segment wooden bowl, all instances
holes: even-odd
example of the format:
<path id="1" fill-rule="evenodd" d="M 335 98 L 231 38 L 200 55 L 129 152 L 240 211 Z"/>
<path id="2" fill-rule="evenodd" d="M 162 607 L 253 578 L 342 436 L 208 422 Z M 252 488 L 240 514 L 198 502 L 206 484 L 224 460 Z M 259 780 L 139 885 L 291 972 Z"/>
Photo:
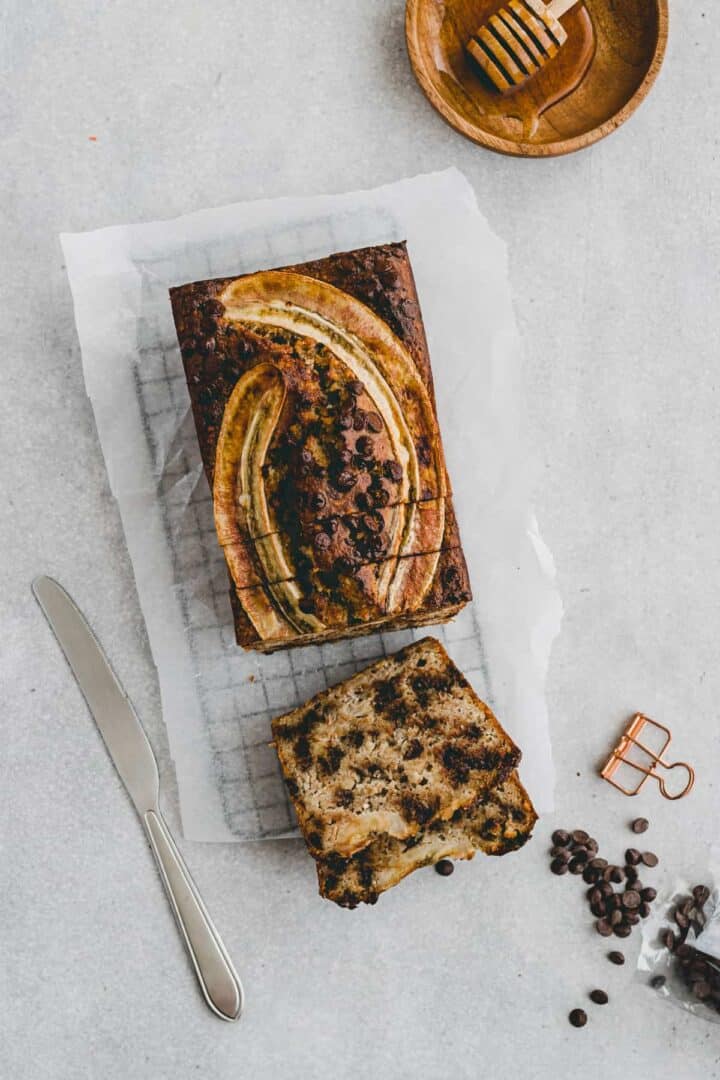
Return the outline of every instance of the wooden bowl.
<path id="1" fill-rule="evenodd" d="M 525 86 L 508 95 L 499 95 L 467 54 L 464 47 L 471 34 L 503 5 L 504 0 L 408 0 L 406 11 L 406 37 L 413 70 L 425 94 L 447 122 L 468 138 L 494 151 L 519 156 L 546 157 L 570 153 L 597 142 L 620 126 L 644 100 L 655 80 L 664 58 L 668 31 L 668 0 L 587 0 L 562 17 L 569 38 L 557 56 Z"/>

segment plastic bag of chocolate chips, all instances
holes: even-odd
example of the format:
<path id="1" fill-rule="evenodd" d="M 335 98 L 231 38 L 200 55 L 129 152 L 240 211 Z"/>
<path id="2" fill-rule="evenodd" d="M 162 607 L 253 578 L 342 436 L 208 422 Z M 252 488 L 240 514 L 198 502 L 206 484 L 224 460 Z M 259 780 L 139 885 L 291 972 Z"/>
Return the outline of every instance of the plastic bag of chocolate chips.
<path id="1" fill-rule="evenodd" d="M 670 1003 L 713 1023 L 720 1023 L 720 874 L 712 873 L 697 883 L 679 881 L 665 903 L 659 897 L 651 915 L 642 926 L 642 944 L 637 966 L 636 979 L 645 984 L 651 991 Z"/>

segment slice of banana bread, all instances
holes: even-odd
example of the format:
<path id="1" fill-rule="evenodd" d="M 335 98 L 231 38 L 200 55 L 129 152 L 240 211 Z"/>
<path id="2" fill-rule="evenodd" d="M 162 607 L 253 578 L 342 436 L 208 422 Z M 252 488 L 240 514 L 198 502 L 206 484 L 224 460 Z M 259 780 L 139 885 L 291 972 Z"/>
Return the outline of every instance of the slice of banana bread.
<path id="1" fill-rule="evenodd" d="M 488 855 L 502 855 L 522 847 L 530 837 L 537 818 L 534 808 L 517 775 L 514 771 L 497 789 L 484 795 L 471 806 L 457 810 L 450 820 L 435 820 L 419 833 L 405 840 L 400 840 L 387 836 L 380 837 L 348 859 L 333 851 L 316 862 L 320 894 L 343 907 L 354 908 L 360 903 L 373 904 L 381 894 L 418 868 L 433 864 L 444 858 L 472 859 L 478 849 Z"/>
<path id="2" fill-rule="evenodd" d="M 374 664 L 338 686 L 319 694 L 300 708 L 273 721 L 273 734 L 283 773 L 308 847 L 316 857 L 334 852 L 346 858 L 363 849 L 379 834 L 402 840 L 416 835 L 432 820 L 446 820 L 503 781 L 518 763 L 521 754 L 489 709 L 477 696 L 438 640 L 426 638 Z"/>

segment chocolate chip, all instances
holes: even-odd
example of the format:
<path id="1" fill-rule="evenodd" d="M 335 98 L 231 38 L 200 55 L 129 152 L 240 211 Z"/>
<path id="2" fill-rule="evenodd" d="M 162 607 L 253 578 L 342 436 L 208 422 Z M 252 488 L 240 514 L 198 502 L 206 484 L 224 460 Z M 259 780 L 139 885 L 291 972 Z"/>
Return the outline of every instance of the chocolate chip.
<path id="1" fill-rule="evenodd" d="M 636 849 L 630 848 L 625 852 L 625 862 L 630 866 L 637 866 L 642 860 L 642 855 L 640 851 Z"/>
<path id="2" fill-rule="evenodd" d="M 585 845 L 590 838 L 588 833 L 582 830 L 576 830 L 571 833 L 572 841 L 577 845 Z"/>
<path id="3" fill-rule="evenodd" d="M 655 900 L 657 895 L 657 891 L 651 887 L 647 887 L 641 890 L 641 894 L 642 900 L 649 903 Z"/>
<path id="4" fill-rule="evenodd" d="M 599 888 L 595 887 L 589 889 L 587 895 L 588 898 L 591 903 L 598 904 L 602 903 L 604 898 Z"/>
<path id="5" fill-rule="evenodd" d="M 674 951 L 677 943 L 676 937 L 672 929 L 668 927 L 664 929 L 660 932 L 659 939 L 661 944 L 670 951 Z"/>
<path id="6" fill-rule="evenodd" d="M 589 995 L 590 999 L 596 1004 L 601 1005 L 607 1004 L 609 1000 L 608 994 L 604 991 L 600 989 L 594 989 Z"/>
<path id="7" fill-rule="evenodd" d="M 619 951 L 612 951 L 607 955 L 610 962 L 618 966 L 621 966 L 625 964 L 625 957 L 623 953 Z"/>
<path id="8" fill-rule="evenodd" d="M 352 489 L 356 483 L 358 478 L 356 473 L 350 470 L 342 470 L 337 476 L 334 482 L 335 487 L 342 492 L 346 492 Z"/>
<path id="9" fill-rule="evenodd" d="M 613 866 L 609 868 L 610 872 L 609 876 L 609 880 L 614 883 L 618 884 L 623 881 L 624 874 L 622 868 L 617 866 Z"/>
<path id="10" fill-rule="evenodd" d="M 696 902 L 702 906 L 706 904 L 710 896 L 710 890 L 707 886 L 699 885 L 693 888 L 692 892 Z"/>
<path id="11" fill-rule="evenodd" d="M 598 870 L 603 870 L 608 867 L 608 863 L 605 859 L 596 857 L 591 860 L 590 866 Z"/>
<path id="12" fill-rule="evenodd" d="M 579 860 L 572 858 L 569 863 L 569 869 L 571 874 L 578 875 L 583 872 L 584 864 L 584 860 Z"/>
<path id="13" fill-rule="evenodd" d="M 622 895 L 622 906 L 627 910 L 632 910 L 638 908 L 641 902 L 641 896 L 636 890 L 627 890 Z"/>
<path id="14" fill-rule="evenodd" d="M 390 501 L 390 494 L 384 487 L 374 488 L 372 493 L 375 505 L 382 508 L 388 505 Z"/>
<path id="15" fill-rule="evenodd" d="M 593 884 L 597 882 L 599 877 L 600 872 L 589 865 L 586 865 L 583 871 L 583 880 L 588 884 Z"/>
<path id="16" fill-rule="evenodd" d="M 397 483 L 401 482 L 403 475 L 403 471 L 402 467 L 397 461 L 391 460 L 386 460 L 383 466 L 383 470 L 386 477 Z M 571 837 L 568 836 L 568 844 Z M 564 833 L 562 834 L 564 835 L 569 835 Z"/>
<path id="17" fill-rule="evenodd" d="M 578 861 L 584 864 L 589 861 L 590 853 L 583 847 L 579 847 L 574 850 L 573 854 L 573 858 Z"/>
<path id="18" fill-rule="evenodd" d="M 598 934 L 607 937 L 611 936 L 613 932 L 613 928 L 610 923 L 606 918 L 601 918 L 596 921 L 595 927 Z"/>
<path id="19" fill-rule="evenodd" d="M 571 1025 L 577 1028 L 580 1028 L 585 1026 L 587 1022 L 587 1015 L 584 1010 L 577 1008 L 571 1011 L 568 1018 Z"/>
<path id="20" fill-rule="evenodd" d="M 557 858 L 551 863 L 550 868 L 553 873 L 559 876 L 567 873 L 569 868 L 566 860 L 561 858 Z"/>
<path id="21" fill-rule="evenodd" d="M 448 859 L 442 859 L 435 864 L 435 870 L 439 875 L 447 877 L 451 875 L 454 871 L 454 864 Z"/>
<path id="22" fill-rule="evenodd" d="M 362 381 L 358 380 L 350 380 L 347 385 L 348 385 L 348 391 L 355 396 L 360 396 L 364 391 L 364 385 Z"/>
<path id="23" fill-rule="evenodd" d="M 613 928 L 621 924 L 625 919 L 625 918 L 621 909 L 617 908 L 611 911 L 609 915 L 609 920 L 610 924 Z"/>
<path id="24" fill-rule="evenodd" d="M 681 930 L 687 930 L 689 926 L 689 919 L 687 915 L 682 912 L 679 908 L 674 914 L 674 918 L 676 923 Z"/>
<path id="25" fill-rule="evenodd" d="M 356 409 L 353 418 L 353 429 L 358 432 L 364 430 L 367 415 L 363 409 Z"/>
<path id="26" fill-rule="evenodd" d="M 313 542 L 315 547 L 319 550 L 327 550 L 331 544 L 331 539 L 326 532 L 318 532 L 314 535 Z"/>
<path id="27" fill-rule="evenodd" d="M 339 527 L 340 521 L 337 516 L 331 515 L 325 519 L 322 523 L 324 531 L 328 533 L 331 536 L 335 535 Z"/>
<path id="28" fill-rule="evenodd" d="M 620 938 L 625 938 L 629 937 L 632 931 L 632 927 L 625 922 L 616 926 L 613 931 L 616 936 Z"/>
<path id="29" fill-rule="evenodd" d="M 565 847 L 557 845 L 550 850 L 551 857 L 556 858 L 564 858 L 567 862 L 571 857 L 571 852 Z"/>
<path id="30" fill-rule="evenodd" d="M 630 884 L 636 882 L 639 877 L 638 871 L 636 867 L 628 865 L 624 869 L 625 876 Z"/>
<path id="31" fill-rule="evenodd" d="M 375 412 L 368 412 L 366 418 L 366 428 L 370 431 L 376 434 L 380 433 L 383 429 L 383 421 L 380 415 Z"/>
<path id="32" fill-rule="evenodd" d="M 226 310 L 224 306 L 218 299 L 211 299 L 204 301 L 201 305 L 201 310 L 206 315 L 222 316 Z"/>
<path id="33" fill-rule="evenodd" d="M 349 448 L 344 448 L 339 451 L 337 455 L 337 460 L 341 465 L 346 466 L 352 463 L 354 456 L 352 452 Z"/>
<path id="34" fill-rule="evenodd" d="M 326 496 L 321 492 L 319 491 L 312 494 L 309 499 L 309 506 L 312 511 L 317 512 L 321 511 L 326 505 L 327 501 Z"/>
<path id="35" fill-rule="evenodd" d="M 650 984 L 653 989 L 659 989 L 665 986 L 667 980 L 665 976 L 661 975 L 657 975 L 652 978 Z"/>
<path id="36" fill-rule="evenodd" d="M 355 445 L 356 452 L 361 458 L 367 461 L 372 460 L 374 456 L 374 443 L 372 437 L 367 435 L 363 435 L 357 439 L 356 446 Z"/>
<path id="37" fill-rule="evenodd" d="M 655 853 L 649 851 L 642 854 L 642 861 L 645 866 L 652 868 L 656 867 L 658 865 L 659 859 Z"/>
<path id="38" fill-rule="evenodd" d="M 343 412 L 338 419 L 338 423 L 341 430 L 350 430 L 353 426 L 353 417 L 351 412 Z"/>
<path id="39" fill-rule="evenodd" d="M 649 821 L 644 818 L 636 818 L 631 824 L 631 828 L 634 833 L 639 834 L 646 832 L 649 826 Z"/>
<path id="40" fill-rule="evenodd" d="M 649 917 L 651 913 L 651 905 L 647 902 L 642 902 L 638 910 L 640 917 L 644 919 Z"/>
<path id="41" fill-rule="evenodd" d="M 638 911 L 626 911 L 625 915 L 624 920 L 627 925 L 631 927 L 637 925 L 640 921 L 639 908 Z"/>
<path id="42" fill-rule="evenodd" d="M 384 522 L 382 516 L 376 513 L 371 514 L 365 514 L 362 518 L 362 523 L 365 529 L 372 533 L 376 534 L 382 532 L 384 526 Z"/>

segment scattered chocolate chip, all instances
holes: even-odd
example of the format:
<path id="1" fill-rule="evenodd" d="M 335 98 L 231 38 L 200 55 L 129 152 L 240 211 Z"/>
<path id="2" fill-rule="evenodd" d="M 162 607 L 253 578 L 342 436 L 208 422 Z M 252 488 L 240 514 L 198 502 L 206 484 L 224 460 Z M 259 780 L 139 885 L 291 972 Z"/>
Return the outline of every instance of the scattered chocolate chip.
<path id="1" fill-rule="evenodd" d="M 334 486 L 341 492 L 346 492 L 352 489 L 356 483 L 358 478 L 356 473 L 350 470 L 342 470 L 337 476 L 334 482 Z"/>
<path id="2" fill-rule="evenodd" d="M 655 853 L 649 851 L 642 854 L 642 861 L 645 866 L 652 868 L 656 867 L 658 865 L 659 859 Z"/>
<path id="3" fill-rule="evenodd" d="M 314 535 L 313 542 L 315 547 L 319 550 L 327 550 L 331 544 L 331 539 L 326 532 L 318 532 Z"/>
<path id="4" fill-rule="evenodd" d="M 439 875 L 447 877 L 451 875 L 454 871 L 454 863 L 448 859 L 442 859 L 435 864 L 435 870 Z"/>
<path id="5" fill-rule="evenodd" d="M 578 875 L 583 872 L 584 864 L 584 860 L 579 860 L 573 857 L 569 863 L 569 869 L 571 874 Z"/>
<path id="6" fill-rule="evenodd" d="M 619 884 L 623 881 L 624 874 L 623 869 L 617 866 L 609 867 L 610 871 L 609 880 L 612 882 Z"/>
<path id="7" fill-rule="evenodd" d="M 624 917 L 624 921 L 627 925 L 631 927 L 637 925 L 640 921 L 640 917 L 639 912 L 633 911 L 627 911 Z"/>
<path id="8" fill-rule="evenodd" d="M 710 890 L 707 886 L 699 885 L 692 889 L 693 896 L 697 903 L 703 906 L 706 904 L 710 896 Z"/>
<path id="9" fill-rule="evenodd" d="M 649 826 L 649 821 L 646 819 L 641 817 L 634 820 L 631 825 L 631 828 L 634 833 L 639 834 L 646 832 Z"/>
<path id="10" fill-rule="evenodd" d="M 364 430 L 366 421 L 366 414 L 364 410 L 360 409 L 356 409 L 353 418 L 353 429 L 358 432 Z"/>
<path id="11" fill-rule="evenodd" d="M 608 863 L 606 859 L 596 857 L 591 860 L 590 865 L 593 869 L 602 870 L 607 869 Z"/>
<path id="12" fill-rule="evenodd" d="M 641 896 L 636 890 L 626 890 L 622 895 L 622 904 L 625 909 L 630 910 L 638 908 L 641 902 Z"/>
<path id="13" fill-rule="evenodd" d="M 619 951 L 611 951 L 608 956 L 609 961 L 615 965 L 620 966 L 625 965 L 625 957 L 623 953 Z"/>
<path id="14" fill-rule="evenodd" d="M 600 989 L 594 989 L 589 995 L 590 999 L 596 1004 L 601 1005 L 607 1004 L 609 1000 L 608 994 L 604 991 Z"/>
<path id="15" fill-rule="evenodd" d="M 397 483 L 401 482 L 403 475 L 403 470 L 401 465 L 397 461 L 391 460 L 386 460 L 383 466 L 383 470 L 386 477 Z M 562 834 L 567 836 L 569 834 Z M 568 837 L 568 843 L 570 838 Z"/>
<path id="16" fill-rule="evenodd" d="M 661 975 L 657 975 L 652 978 L 650 984 L 653 989 L 659 989 L 665 986 L 667 980 L 665 976 Z"/>
<path id="17" fill-rule="evenodd" d="M 351 380 L 347 383 L 349 392 L 357 397 L 361 395 L 364 390 L 364 384 L 359 380 Z"/>
<path id="18" fill-rule="evenodd" d="M 571 857 L 571 853 L 566 847 L 557 845 L 550 850 L 550 854 L 552 858 L 564 858 L 567 862 Z"/>
<path id="19" fill-rule="evenodd" d="M 350 430 L 353 426 L 353 417 L 351 412 L 343 412 L 338 418 L 338 423 L 341 430 Z"/>
<path id="20" fill-rule="evenodd" d="M 665 928 L 660 932 L 659 939 L 662 945 L 670 951 L 674 951 L 676 946 L 677 940 L 673 931 L 671 928 Z"/>
<path id="21" fill-rule="evenodd" d="M 686 930 L 689 926 L 689 920 L 688 916 L 678 909 L 674 914 L 674 918 L 676 923 L 681 930 Z"/>
<path id="22" fill-rule="evenodd" d="M 642 860 L 642 855 L 640 851 L 636 849 L 630 848 L 625 852 L 625 862 L 630 866 L 637 866 Z"/>
<path id="23" fill-rule="evenodd" d="M 614 928 L 613 932 L 617 937 L 621 938 L 625 938 L 629 937 L 632 931 L 632 926 L 627 923 L 628 922 L 623 922 Z"/>
<path id="24" fill-rule="evenodd" d="M 611 936 L 613 932 L 613 928 L 608 920 L 604 918 L 601 918 L 596 921 L 595 927 L 598 934 L 606 937 Z"/>
<path id="25" fill-rule="evenodd" d="M 651 905 L 647 902 L 642 902 L 638 910 L 640 917 L 644 919 L 649 917 L 651 913 Z"/>
<path id="26" fill-rule="evenodd" d="M 559 876 L 567 873 L 569 868 L 566 860 L 561 858 L 557 858 L 551 863 L 550 868 L 553 873 Z"/>
<path id="27" fill-rule="evenodd" d="M 310 509 L 315 512 L 319 512 L 326 506 L 327 500 L 325 495 L 321 491 L 317 491 L 310 496 L 309 503 Z"/>
<path id="28" fill-rule="evenodd" d="M 357 439 L 355 448 L 358 455 L 363 459 L 367 461 L 371 460 L 374 456 L 374 443 L 372 437 L 367 435 L 363 435 Z"/>
<path id="29" fill-rule="evenodd" d="M 377 434 L 383 431 L 383 421 L 380 415 L 375 412 L 368 412 L 366 419 L 366 428 L 370 431 Z"/>
<path id="30" fill-rule="evenodd" d="M 577 1008 L 571 1011 L 568 1018 L 571 1025 L 577 1028 L 580 1028 L 585 1026 L 587 1022 L 587 1015 L 584 1010 Z"/>
<path id="31" fill-rule="evenodd" d="M 609 920 L 610 924 L 613 928 L 619 925 L 625 921 L 625 916 L 620 908 L 616 908 L 610 912 L 609 916 Z"/>
<path id="32" fill-rule="evenodd" d="M 585 845 L 590 838 L 588 833 L 582 830 L 575 830 L 571 835 L 573 842 L 577 845 Z"/>

